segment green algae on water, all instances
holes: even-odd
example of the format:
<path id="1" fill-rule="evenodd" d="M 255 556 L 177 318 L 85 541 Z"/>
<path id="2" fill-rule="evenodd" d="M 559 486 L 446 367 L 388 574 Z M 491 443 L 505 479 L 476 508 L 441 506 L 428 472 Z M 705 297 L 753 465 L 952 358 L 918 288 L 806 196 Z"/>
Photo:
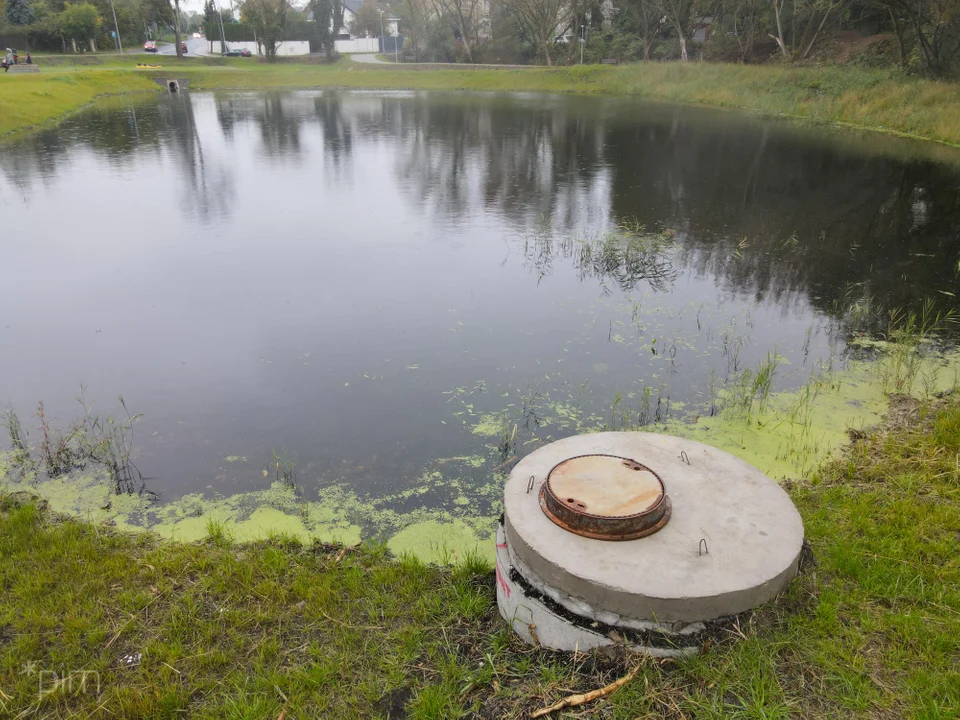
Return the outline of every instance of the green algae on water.
<path id="1" fill-rule="evenodd" d="M 471 552 L 492 557 L 493 535 L 507 472 L 496 472 L 495 452 L 441 458 L 425 465 L 404 489 L 374 497 L 360 497 L 344 483 L 328 484 L 306 498 L 303 491 L 275 481 L 259 490 L 229 496 L 190 494 L 161 504 L 148 495 L 114 493 L 106 471 L 90 469 L 55 479 L 31 476 L 19 480 L 10 472 L 13 454 L 0 452 L 0 490 L 31 490 L 47 500 L 54 511 L 132 531 L 150 530 L 166 538 L 186 542 L 207 539 L 212 523 L 238 542 L 257 540 L 281 534 L 309 541 L 359 543 L 362 538 L 383 538 L 395 554 L 409 553 L 430 562 L 454 562 Z M 808 382 L 796 390 L 771 392 L 764 404 L 733 405 L 714 415 L 676 415 L 662 422 L 621 429 L 664 432 L 702 442 L 732 453 L 776 479 L 807 475 L 848 440 L 849 429 L 861 430 L 878 423 L 889 405 L 884 391 L 882 362 L 851 361 L 843 371 L 815 371 Z M 582 399 L 571 392 L 569 401 L 543 397 L 539 403 L 543 413 L 541 428 L 550 427 L 562 434 L 608 430 L 610 419 L 584 410 Z M 906 384 L 910 391 L 924 395 L 957 387 L 960 352 L 940 357 L 924 358 Z M 480 422 L 468 431 L 470 435 L 501 435 L 505 427 L 515 427 L 516 405 L 510 404 L 499 412 L 480 415 Z M 516 443 L 525 453 L 551 436 L 535 436 Z"/>
<path id="2" fill-rule="evenodd" d="M 393 536 L 387 543 L 388 548 L 397 556 L 409 554 L 428 562 L 447 563 L 455 563 L 470 554 L 478 554 L 492 561 L 495 556 L 494 535 L 481 536 L 469 525 L 461 520 L 443 523 L 431 520 L 410 525 Z"/>

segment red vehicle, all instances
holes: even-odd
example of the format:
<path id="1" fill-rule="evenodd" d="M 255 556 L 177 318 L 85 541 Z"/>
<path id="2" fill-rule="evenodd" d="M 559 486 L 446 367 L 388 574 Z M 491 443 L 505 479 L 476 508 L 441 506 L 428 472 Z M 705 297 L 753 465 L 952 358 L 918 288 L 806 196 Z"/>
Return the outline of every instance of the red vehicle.
<path id="1" fill-rule="evenodd" d="M 144 51 L 148 52 L 152 52 L 156 53 L 158 50 L 156 41 L 152 40 L 149 40 L 144 43 Z"/>
<path id="2" fill-rule="evenodd" d="M 188 50 L 186 42 L 181 42 L 181 49 L 182 53 L 186 53 L 189 51 Z"/>

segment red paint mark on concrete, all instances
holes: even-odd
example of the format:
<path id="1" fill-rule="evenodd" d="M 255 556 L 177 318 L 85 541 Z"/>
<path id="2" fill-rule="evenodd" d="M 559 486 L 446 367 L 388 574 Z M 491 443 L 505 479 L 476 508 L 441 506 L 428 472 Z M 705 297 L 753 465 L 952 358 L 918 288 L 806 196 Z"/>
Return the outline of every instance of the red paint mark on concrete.
<path id="1" fill-rule="evenodd" d="M 496 575 L 497 581 L 501 587 L 508 598 L 510 597 L 511 591 L 509 586 L 503 576 L 500 567 L 499 562 L 497 562 L 496 567 Z"/>

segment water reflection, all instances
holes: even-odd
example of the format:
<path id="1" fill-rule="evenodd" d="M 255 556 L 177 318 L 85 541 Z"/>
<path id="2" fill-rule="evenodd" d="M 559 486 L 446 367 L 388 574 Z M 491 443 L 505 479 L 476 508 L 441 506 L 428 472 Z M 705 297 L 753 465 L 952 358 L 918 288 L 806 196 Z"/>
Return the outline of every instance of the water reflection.
<path id="1" fill-rule="evenodd" d="M 677 403 L 697 403 L 714 377 L 731 373 L 731 355 L 716 352 L 735 343 L 739 368 L 758 362 L 772 347 L 797 362 L 831 350 L 825 327 L 844 333 L 882 323 L 886 308 L 917 305 L 931 293 L 950 305 L 960 280 L 960 167 L 917 156 L 908 142 L 830 135 L 707 111 L 592 98 L 355 92 L 185 94 L 103 108 L 5 149 L 0 166 L 1 249 L 12 278 L 0 288 L 0 399 L 25 408 L 74 396 L 81 381 L 103 398 L 122 393 L 148 417 L 143 472 L 159 479 L 157 489 L 221 491 L 257 487 L 277 445 L 297 450 L 304 476 L 336 476 L 367 487 L 416 474 L 428 458 L 474 453 L 488 442 L 449 401 L 478 384 L 486 388 L 466 402 L 474 414 L 589 384 L 597 406 L 639 382 Z M 628 236 L 610 232 L 627 220 L 648 228 Z M 874 310 L 853 318 L 847 310 L 855 301 Z"/>
<path id="2" fill-rule="evenodd" d="M 312 165 L 321 155 L 325 178 L 360 189 L 370 184 L 350 173 L 356 151 L 376 154 L 379 173 L 391 173 L 406 202 L 455 222 L 480 222 L 487 213 L 524 231 L 546 222 L 556 229 L 600 229 L 627 217 L 655 230 L 670 228 L 682 238 L 679 263 L 721 280 L 730 291 L 783 302 L 804 294 L 823 312 L 838 315 L 853 300 L 868 297 L 881 307 L 909 306 L 919 301 L 919 290 L 950 290 L 958 281 L 960 189 L 955 166 L 869 154 L 776 126 L 751 121 L 733 122 L 710 113 L 591 100 L 470 96 L 435 98 L 419 94 L 327 93 L 262 93 L 179 96 L 155 104 L 89 114 L 82 125 L 40 135 L 5 152 L 2 168 L 8 199 L 54 177 L 84 146 L 115 163 L 134 161 L 147 168 L 162 155 L 171 158 L 183 190 L 179 200 L 195 220 L 212 224 L 230 215 L 236 200 L 236 150 L 248 146 L 252 132 L 258 139 L 257 162 Z"/>

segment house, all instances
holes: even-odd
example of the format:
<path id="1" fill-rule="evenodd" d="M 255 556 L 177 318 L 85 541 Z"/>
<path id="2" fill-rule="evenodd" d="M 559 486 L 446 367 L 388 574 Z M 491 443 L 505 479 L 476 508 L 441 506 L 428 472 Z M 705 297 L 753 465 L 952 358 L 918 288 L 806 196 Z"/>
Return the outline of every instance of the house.
<path id="1" fill-rule="evenodd" d="M 341 40 L 345 40 L 356 39 L 350 32 L 350 28 L 352 21 L 362 4 L 363 0 L 343 0 L 344 9 L 343 18 L 343 25 L 335 35 L 336 39 Z M 392 13 L 387 7 L 377 4 L 378 10 L 382 11 L 383 26 L 385 35 L 395 37 L 399 35 L 399 26 L 400 18 Z"/>
<path id="2" fill-rule="evenodd" d="M 692 33 L 691 38 L 694 43 L 705 43 L 711 35 L 715 20 L 713 16 L 706 15 L 695 17 L 692 26 Z"/>

